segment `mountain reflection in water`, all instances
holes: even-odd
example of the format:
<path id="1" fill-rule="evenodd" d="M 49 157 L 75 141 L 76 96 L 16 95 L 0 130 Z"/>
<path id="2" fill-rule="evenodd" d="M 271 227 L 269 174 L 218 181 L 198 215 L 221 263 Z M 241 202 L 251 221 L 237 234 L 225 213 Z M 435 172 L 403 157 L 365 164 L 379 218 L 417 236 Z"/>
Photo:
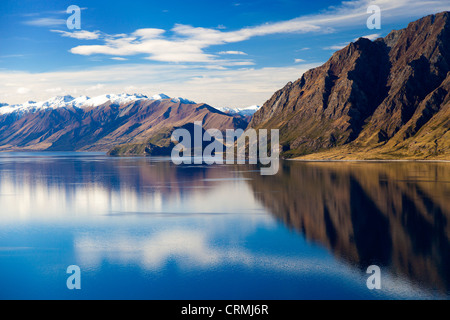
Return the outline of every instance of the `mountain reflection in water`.
<path id="1" fill-rule="evenodd" d="M 198 291 L 177 291 L 179 298 L 205 297 L 205 291 L 217 298 L 277 298 L 341 297 L 338 290 L 347 290 L 345 297 L 374 297 L 365 287 L 366 269 L 371 264 L 379 265 L 383 273 L 409 282 L 421 290 L 435 290 L 445 297 L 450 295 L 450 163 L 390 162 L 343 162 L 323 163 L 283 161 L 276 176 L 261 176 L 257 166 L 175 166 L 166 158 L 112 158 L 98 154 L 49 153 L 0 153 L 0 259 L 5 277 L 0 276 L 0 286 L 31 271 L 29 259 L 42 261 L 57 271 L 75 262 L 93 272 L 91 282 L 100 281 L 101 276 L 94 271 L 107 261 L 129 267 L 111 268 L 104 276 L 106 283 L 119 272 L 128 272 L 123 285 L 131 284 L 145 298 L 174 298 L 174 290 L 193 277 Z M 138 290 L 143 280 L 132 267 L 136 265 L 155 275 L 154 281 L 167 288 L 167 296 L 160 290 L 150 296 L 145 286 Z M 45 286 L 57 288 L 65 276 L 64 271 L 57 282 L 44 267 L 35 271 L 38 277 L 46 277 Z M 86 298 L 102 298 L 113 291 L 107 289 L 97 292 L 84 291 Z M 394 297 L 416 297 L 402 284 L 402 294 L 394 292 Z M 188 270 L 174 275 L 170 262 Z M 208 286 L 221 279 L 220 274 L 223 278 L 220 290 L 216 291 Z M 235 290 L 241 283 L 248 291 Z M 331 285 L 330 293 L 320 289 Z M 57 297 L 68 295 L 63 289 Z M 0 296 L 10 297 L 5 290 Z M 207 275 L 211 281 L 201 281 Z"/>
<path id="2" fill-rule="evenodd" d="M 390 162 L 376 163 L 360 162 L 304 163 L 284 162 L 278 175 L 261 177 L 253 174 L 250 183 L 257 199 L 273 214 L 287 225 L 304 234 L 306 238 L 326 246 L 338 257 L 343 258 L 365 270 L 370 265 L 388 266 L 393 273 L 405 276 L 424 285 L 446 291 L 450 290 L 450 163 Z"/>

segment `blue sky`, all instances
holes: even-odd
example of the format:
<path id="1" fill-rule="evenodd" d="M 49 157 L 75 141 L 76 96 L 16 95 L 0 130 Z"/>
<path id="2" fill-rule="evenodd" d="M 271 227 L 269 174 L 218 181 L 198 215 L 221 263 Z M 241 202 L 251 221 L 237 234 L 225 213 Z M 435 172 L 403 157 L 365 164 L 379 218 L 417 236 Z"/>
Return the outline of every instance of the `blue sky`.
<path id="1" fill-rule="evenodd" d="M 264 103 L 273 93 L 287 82 L 296 80 L 305 71 L 326 61 L 334 51 L 361 36 L 372 38 L 386 35 L 393 29 L 403 28 L 410 22 L 427 14 L 450 10 L 450 3 L 446 0 L 431 0 L 426 3 L 416 0 L 359 0 L 346 2 L 325 0 L 308 1 L 292 0 L 236 0 L 114 1 L 96 0 L 46 1 L 26 0 L 18 1 L 2 0 L 0 4 L 0 102 L 19 103 L 29 100 L 44 100 L 56 95 L 70 94 L 94 96 L 107 93 L 138 92 L 150 95 L 163 92 L 171 96 L 180 96 L 199 102 L 205 102 L 218 107 L 239 107 Z M 367 6 L 377 4 L 381 8 L 382 29 L 368 30 L 366 23 L 368 17 Z M 81 30 L 68 30 L 66 8 L 74 4 L 81 8 Z"/>

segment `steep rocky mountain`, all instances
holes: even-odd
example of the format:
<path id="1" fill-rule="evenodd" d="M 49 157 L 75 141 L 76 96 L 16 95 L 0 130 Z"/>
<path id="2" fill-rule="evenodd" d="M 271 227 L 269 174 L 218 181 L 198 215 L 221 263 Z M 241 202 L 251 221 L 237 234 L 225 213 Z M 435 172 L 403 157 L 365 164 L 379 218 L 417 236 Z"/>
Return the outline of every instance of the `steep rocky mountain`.
<path id="1" fill-rule="evenodd" d="M 12 106 L 4 105 L 0 108 L 0 151 L 23 150 L 74 151 L 108 151 L 115 146 L 125 144 L 145 144 L 151 141 L 152 145 L 163 147 L 174 128 L 198 121 L 203 121 L 204 129 L 215 128 L 220 130 L 246 128 L 248 123 L 243 120 L 224 113 L 206 104 L 197 104 L 191 101 L 180 98 L 172 99 L 164 95 L 159 95 L 149 98 L 143 95 L 122 95 L 106 95 L 94 98 L 83 97 L 75 98 L 68 96 L 54 98 L 44 102 L 29 102 L 25 104 Z"/>
<path id="2" fill-rule="evenodd" d="M 288 158 L 309 155 L 305 158 L 332 159 L 356 158 L 361 159 L 409 158 L 420 159 L 450 159 L 450 12 L 444 12 L 426 17 L 409 24 L 407 28 L 393 31 L 385 37 L 372 41 L 362 38 L 338 51 L 323 66 L 307 71 L 298 81 L 291 82 L 272 96 L 254 116 L 249 126 L 253 128 L 279 128 L 283 155 Z"/>

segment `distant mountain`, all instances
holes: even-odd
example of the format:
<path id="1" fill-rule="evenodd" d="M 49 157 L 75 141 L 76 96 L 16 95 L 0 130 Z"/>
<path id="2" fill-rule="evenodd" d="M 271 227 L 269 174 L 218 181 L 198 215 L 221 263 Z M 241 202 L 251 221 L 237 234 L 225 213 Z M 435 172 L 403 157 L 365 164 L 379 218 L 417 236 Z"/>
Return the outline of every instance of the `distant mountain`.
<path id="1" fill-rule="evenodd" d="M 393 31 L 385 37 L 372 41 L 362 38 L 335 53 L 324 65 L 308 71 L 296 82 L 288 84 L 272 96 L 254 116 L 249 126 L 253 128 L 279 128 L 283 156 L 289 158 L 302 156 L 317 159 L 450 159 L 450 12 L 444 12 L 426 17 L 409 24 L 407 28 Z"/>
<path id="2" fill-rule="evenodd" d="M 219 108 L 217 109 L 225 113 L 232 114 L 238 114 L 244 116 L 251 116 L 258 111 L 261 107 L 256 105 L 252 106 L 251 106 L 244 108 L 231 108 L 227 107 Z"/>
<path id="3" fill-rule="evenodd" d="M 216 139 L 208 133 L 205 129 L 193 123 L 187 123 L 179 127 L 174 127 L 169 130 L 158 131 L 157 135 L 152 136 L 152 138 L 144 142 L 131 143 L 115 146 L 107 154 L 114 156 L 143 155 L 142 156 L 150 155 L 153 156 L 167 156 L 171 155 L 175 144 L 171 139 L 173 130 L 178 129 L 182 129 L 186 130 L 190 133 L 191 139 L 187 141 L 180 141 L 183 151 L 183 156 L 192 155 L 190 156 L 195 156 L 197 150 L 203 152 L 209 144 L 216 141 Z M 201 145 L 196 148 L 195 135 L 196 131 L 201 133 L 202 137 L 207 141 L 201 141 Z M 224 149 L 225 147 L 221 141 L 217 141 Z"/>
<path id="4" fill-rule="evenodd" d="M 243 119 L 248 122 L 251 122 L 253 115 L 262 107 L 255 105 L 244 108 L 231 108 L 227 107 L 219 108 L 217 109 L 227 114 L 233 115 L 233 116 L 242 118 Z"/>
<path id="5" fill-rule="evenodd" d="M 175 103 L 194 104 L 196 102 L 181 98 L 175 98 L 173 99 L 164 94 L 155 95 L 149 98 L 145 95 L 139 94 L 133 94 L 133 95 L 122 93 L 124 94 L 108 94 L 90 98 L 86 96 L 82 96 L 75 98 L 69 95 L 61 96 L 57 96 L 42 102 L 38 102 L 30 101 L 26 103 L 13 105 L 4 104 L 0 104 L 0 115 L 14 114 L 20 116 L 29 113 L 33 113 L 49 109 L 53 109 L 73 107 L 81 108 L 90 107 L 97 107 L 109 102 L 113 104 L 118 104 L 118 105 L 141 100 L 170 100 Z"/>
<path id="6" fill-rule="evenodd" d="M 160 151 L 170 143 L 170 136 L 173 129 L 197 121 L 202 121 L 205 129 L 214 128 L 224 131 L 228 129 L 246 128 L 248 123 L 243 120 L 224 113 L 206 104 L 199 104 L 183 98 L 171 98 L 162 94 L 150 97 L 140 94 L 121 94 L 117 95 L 111 94 L 92 98 L 84 96 L 76 98 L 69 96 L 56 97 L 43 102 L 29 102 L 19 105 L 4 105 L 0 107 L 0 151 L 40 150 L 57 151 L 108 151 L 119 145 L 146 145 L 151 142 L 149 150 Z"/>

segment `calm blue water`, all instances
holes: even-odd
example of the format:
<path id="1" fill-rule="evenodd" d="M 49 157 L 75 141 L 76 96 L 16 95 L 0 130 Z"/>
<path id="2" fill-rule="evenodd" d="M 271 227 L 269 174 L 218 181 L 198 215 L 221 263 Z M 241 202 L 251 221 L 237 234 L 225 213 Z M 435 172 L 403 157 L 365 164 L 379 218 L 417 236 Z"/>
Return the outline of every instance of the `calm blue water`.
<path id="1" fill-rule="evenodd" d="M 0 299 L 334 299 L 362 299 L 449 298 L 450 280 L 449 272 L 450 165 L 426 163 L 311 163 L 283 162 L 279 175 L 262 177 L 255 166 L 173 166 L 168 158 L 111 158 L 102 154 L 84 153 L 0 153 Z M 382 290 L 368 290 L 366 268 L 372 264 L 380 265 L 382 273 Z M 68 290 L 66 268 L 77 264 L 81 269 L 81 290 Z"/>

